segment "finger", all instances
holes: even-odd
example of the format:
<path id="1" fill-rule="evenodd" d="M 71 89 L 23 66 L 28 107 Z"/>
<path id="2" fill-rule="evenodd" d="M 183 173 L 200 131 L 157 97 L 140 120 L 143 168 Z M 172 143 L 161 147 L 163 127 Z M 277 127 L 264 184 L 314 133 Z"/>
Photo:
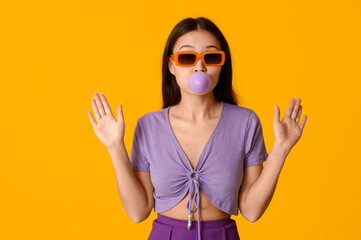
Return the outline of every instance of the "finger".
<path id="1" fill-rule="evenodd" d="M 302 110 L 302 105 L 300 105 L 300 106 L 296 120 L 297 126 L 299 123 L 299 122 Z"/>
<path id="2" fill-rule="evenodd" d="M 104 108 L 104 107 L 97 92 L 94 93 L 94 94 L 97 107 L 98 107 L 99 112 L 101 116 L 105 116 L 106 114 Z"/>
<path id="3" fill-rule="evenodd" d="M 287 109 L 286 110 L 284 117 L 284 118 L 289 117 L 290 117 L 293 110 L 293 109 L 295 102 L 295 97 L 293 97 L 290 102 Z"/>
<path id="4" fill-rule="evenodd" d="M 93 117 L 91 112 L 89 111 L 91 110 L 87 110 L 88 112 L 88 116 L 93 127 L 94 129 L 96 125 L 96 122 Z"/>
<path id="5" fill-rule="evenodd" d="M 105 111 L 107 115 L 112 115 L 112 112 L 110 107 L 106 99 L 104 94 L 102 93 L 100 93 L 100 98 L 102 101 Z"/>
<path id="6" fill-rule="evenodd" d="M 302 120 L 300 125 L 300 129 L 303 130 L 307 119 L 307 115 L 304 115 L 303 119 Z"/>
<path id="7" fill-rule="evenodd" d="M 118 122 L 123 116 L 122 103 L 120 103 L 117 109 L 117 116 Z"/>
<path id="8" fill-rule="evenodd" d="M 280 120 L 280 113 L 279 109 L 277 105 L 275 105 L 274 120 L 274 122 L 279 122 Z"/>
<path id="9" fill-rule="evenodd" d="M 97 121 L 99 121 L 101 117 L 101 116 L 96 105 L 96 103 L 94 97 L 91 99 L 91 102 L 93 109 L 96 120 Z"/>
<path id="10" fill-rule="evenodd" d="M 295 104 L 291 117 L 291 119 L 295 119 L 296 118 L 298 113 L 301 100 L 302 99 L 298 98 L 295 103 Z"/>

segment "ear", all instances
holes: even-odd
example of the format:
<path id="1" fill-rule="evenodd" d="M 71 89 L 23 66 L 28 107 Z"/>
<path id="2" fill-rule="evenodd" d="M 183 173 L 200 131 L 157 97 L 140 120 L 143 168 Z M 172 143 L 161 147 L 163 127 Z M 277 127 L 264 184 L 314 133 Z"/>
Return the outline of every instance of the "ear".
<path id="1" fill-rule="evenodd" d="M 174 75 L 175 75 L 174 72 L 174 65 L 173 62 L 174 64 L 173 60 L 170 59 L 172 58 L 169 58 L 168 65 L 169 71 Z"/>

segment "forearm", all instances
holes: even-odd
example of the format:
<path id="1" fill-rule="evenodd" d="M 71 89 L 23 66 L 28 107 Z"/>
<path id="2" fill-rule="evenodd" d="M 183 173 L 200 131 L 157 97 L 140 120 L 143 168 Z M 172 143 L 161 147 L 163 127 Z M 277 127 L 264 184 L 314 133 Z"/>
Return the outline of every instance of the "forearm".
<path id="1" fill-rule="evenodd" d="M 285 160 L 289 152 L 281 146 L 277 144 L 274 144 L 270 152 L 263 169 L 261 174 L 257 180 L 250 188 L 247 193 L 246 197 L 242 206 L 242 213 L 248 219 L 253 222 L 258 220 L 263 214 L 267 208 L 273 196 L 277 183 L 279 176 L 283 166 Z"/>
<path id="2" fill-rule="evenodd" d="M 144 189 L 136 177 L 131 166 L 129 158 L 124 142 L 117 147 L 112 149 L 107 149 L 111 157 L 114 167 L 117 185 L 119 196 L 124 208 L 131 220 L 138 223 L 143 220 L 147 210 L 147 197 Z"/>

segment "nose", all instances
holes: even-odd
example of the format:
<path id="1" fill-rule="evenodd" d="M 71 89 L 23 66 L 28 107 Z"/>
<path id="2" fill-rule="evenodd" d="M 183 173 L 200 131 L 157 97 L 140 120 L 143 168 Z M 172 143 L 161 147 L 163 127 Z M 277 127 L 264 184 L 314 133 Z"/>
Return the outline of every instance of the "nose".
<path id="1" fill-rule="evenodd" d="M 206 72 L 207 68 L 206 70 L 206 67 L 203 62 L 202 59 L 198 59 L 198 60 L 195 66 L 194 67 L 194 71 L 199 72 L 199 71 Z"/>

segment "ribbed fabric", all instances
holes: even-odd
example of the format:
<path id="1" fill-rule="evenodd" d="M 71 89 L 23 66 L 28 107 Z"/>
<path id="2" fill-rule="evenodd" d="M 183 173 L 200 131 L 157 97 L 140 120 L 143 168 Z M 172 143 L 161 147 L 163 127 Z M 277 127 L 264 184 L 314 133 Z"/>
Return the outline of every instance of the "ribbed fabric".
<path id="1" fill-rule="evenodd" d="M 170 106 L 157 111 L 151 112 L 145 114 L 137 120 L 133 138 L 133 143 L 130 155 L 131 165 L 134 171 L 150 171 L 152 183 L 155 189 L 153 195 L 155 202 L 154 212 L 159 213 L 169 210 L 178 204 L 185 196 L 189 192 L 187 207 L 189 215 L 199 209 L 199 187 L 213 205 L 225 212 L 232 215 L 238 216 L 239 192 L 243 177 L 244 168 L 256 165 L 266 161 L 268 154 L 266 149 L 260 120 L 254 111 L 248 108 L 222 102 L 222 112 L 216 127 L 201 153 L 197 163 L 194 169 L 175 136 L 170 125 L 168 113 Z M 191 211 L 191 201 L 194 192 L 195 209 Z M 199 210 L 198 215 L 198 222 L 199 240 L 201 240 L 199 226 Z"/>

